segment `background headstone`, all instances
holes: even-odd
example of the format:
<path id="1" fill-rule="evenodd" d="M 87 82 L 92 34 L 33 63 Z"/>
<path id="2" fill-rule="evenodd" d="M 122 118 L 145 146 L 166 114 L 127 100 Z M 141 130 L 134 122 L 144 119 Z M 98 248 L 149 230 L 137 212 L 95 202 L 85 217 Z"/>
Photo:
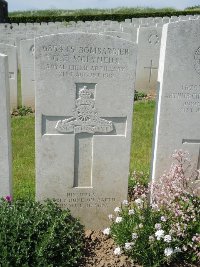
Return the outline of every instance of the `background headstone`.
<path id="1" fill-rule="evenodd" d="M 155 93 L 157 86 L 157 79 L 158 69 L 160 50 L 160 45 L 162 28 L 158 27 L 141 27 L 140 29 L 139 27 L 138 48 L 137 68 L 136 75 L 136 84 L 135 89 L 140 92 L 151 93 Z"/>
<path id="2" fill-rule="evenodd" d="M 135 44 L 126 40 L 109 36 L 95 34 L 69 33 L 36 38 L 35 45 L 36 105 L 36 191 L 37 199 L 41 201 L 47 198 L 54 198 L 61 207 L 70 209 L 73 215 L 80 218 L 87 228 L 94 229 L 100 229 L 108 224 L 108 216 L 121 201 L 127 198 L 132 116 L 134 93 L 134 84 L 137 48 Z"/>
<path id="3" fill-rule="evenodd" d="M 0 54 L 0 197 L 4 197 L 8 195 L 12 195 L 12 165 L 11 160 L 12 156 L 11 149 L 11 139 L 10 118 L 10 113 L 9 106 L 10 108 L 9 101 L 10 103 L 9 94 L 8 69 L 8 59 L 6 55 Z"/>
<path id="4" fill-rule="evenodd" d="M 2 53 L 8 56 L 9 73 L 9 77 L 10 95 L 10 111 L 11 111 L 15 108 L 17 108 L 17 77 L 18 73 L 17 68 L 17 50 L 16 46 L 3 44 L 0 44 L 0 53 Z"/>
<path id="5" fill-rule="evenodd" d="M 35 52 L 34 44 L 34 40 L 32 39 L 30 40 L 22 40 L 20 43 L 21 70 L 21 88 L 22 102 L 22 106 L 24 106 L 31 107 L 34 111 L 35 109 L 35 88 L 34 59 L 34 50 Z"/>

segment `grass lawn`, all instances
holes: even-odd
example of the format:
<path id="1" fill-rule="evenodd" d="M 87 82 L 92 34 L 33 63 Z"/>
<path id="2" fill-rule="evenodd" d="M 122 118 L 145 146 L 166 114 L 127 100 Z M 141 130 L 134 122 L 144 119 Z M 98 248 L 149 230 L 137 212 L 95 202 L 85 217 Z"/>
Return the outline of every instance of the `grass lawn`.
<path id="1" fill-rule="evenodd" d="M 12 117 L 11 123 L 12 125 L 12 139 L 13 161 L 13 169 L 14 189 L 13 187 L 14 194 L 14 198 L 34 198 L 35 192 L 35 143 L 34 138 L 35 140 L 34 133 L 34 116 L 26 116 L 22 117 L 18 116 L 19 117 Z"/>
<path id="2" fill-rule="evenodd" d="M 131 151 L 130 168 L 130 172 L 136 171 L 143 172 L 148 175 L 150 168 L 151 154 L 152 148 L 153 126 L 154 121 L 155 101 L 143 101 L 141 102 L 135 102 L 134 108 L 133 119 L 132 142 Z"/>
<path id="3" fill-rule="evenodd" d="M 35 153 L 34 130 L 34 116 L 28 115 L 30 116 L 16 117 L 12 117 L 12 134 L 13 156 L 13 166 L 14 188 L 14 198 L 34 198 L 35 194 Z M 151 151 L 152 142 L 153 124 L 154 113 L 155 105 L 155 101 L 141 101 L 135 103 L 134 112 L 133 124 L 132 143 L 131 151 L 130 172 L 136 171 L 139 172 L 143 171 L 146 174 L 148 174 L 150 169 Z"/>

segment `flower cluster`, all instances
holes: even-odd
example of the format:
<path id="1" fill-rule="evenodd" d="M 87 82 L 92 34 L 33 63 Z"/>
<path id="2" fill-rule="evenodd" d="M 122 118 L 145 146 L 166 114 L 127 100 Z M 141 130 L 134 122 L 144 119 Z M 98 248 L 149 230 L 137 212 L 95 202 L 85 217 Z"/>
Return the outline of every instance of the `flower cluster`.
<path id="1" fill-rule="evenodd" d="M 121 206 L 114 209 L 114 213 L 109 215 L 111 223 L 109 230 L 109 234 L 113 237 L 118 246 L 115 248 L 114 255 L 120 255 L 122 251 L 145 266 L 160 266 L 166 263 L 170 264 L 179 260 L 191 262 L 200 262 L 200 214 L 199 210 L 200 202 L 200 198 L 196 196 L 191 184 L 191 176 L 186 175 L 187 166 L 185 165 L 190 163 L 187 157 L 187 153 L 181 151 L 177 151 L 172 157 L 177 160 L 178 164 L 173 164 L 169 172 L 164 174 L 159 180 L 145 189 L 143 184 L 142 186 L 137 182 L 132 190 L 131 201 L 123 200 Z M 150 206 L 148 199 L 149 190 L 153 190 L 152 201 Z M 108 230 L 104 229 L 106 235 Z"/>

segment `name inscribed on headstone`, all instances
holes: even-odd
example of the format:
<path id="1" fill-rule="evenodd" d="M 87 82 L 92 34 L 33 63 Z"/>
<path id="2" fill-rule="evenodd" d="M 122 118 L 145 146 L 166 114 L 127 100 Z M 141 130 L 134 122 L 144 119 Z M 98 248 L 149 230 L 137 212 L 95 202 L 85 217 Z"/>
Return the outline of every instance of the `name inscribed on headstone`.
<path id="1" fill-rule="evenodd" d="M 50 70 L 54 69 L 56 74 L 60 76 L 78 77 L 97 78 L 116 78 L 118 73 L 126 71 L 126 66 L 121 65 L 121 59 L 125 56 L 129 56 L 129 49 L 121 48 L 117 48 L 109 47 L 111 48 L 99 47 L 90 47 L 74 46 L 52 45 L 48 46 L 42 45 L 43 53 L 45 60 L 41 68 L 44 70 Z M 70 62 L 70 65 L 67 63 Z"/>

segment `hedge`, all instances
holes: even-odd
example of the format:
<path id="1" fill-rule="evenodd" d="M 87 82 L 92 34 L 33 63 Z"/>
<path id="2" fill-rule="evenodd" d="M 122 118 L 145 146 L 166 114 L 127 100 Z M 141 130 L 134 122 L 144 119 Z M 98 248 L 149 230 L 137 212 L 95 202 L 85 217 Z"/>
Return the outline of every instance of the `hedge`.
<path id="1" fill-rule="evenodd" d="M 29 16 L 13 17 L 9 17 L 8 19 L 8 23 L 32 23 L 51 22 L 58 22 L 67 21 L 65 22 L 74 21 L 95 21 L 104 20 L 102 21 L 108 20 L 119 21 L 119 22 L 129 18 L 152 17 L 167 17 L 185 15 L 196 15 L 200 14 L 200 11 L 190 10 L 188 11 L 181 11 L 163 12 L 137 13 L 129 14 L 131 13 L 125 14 L 127 13 L 119 14 L 106 14 L 78 15 L 58 16 L 35 16 L 27 17 Z"/>

